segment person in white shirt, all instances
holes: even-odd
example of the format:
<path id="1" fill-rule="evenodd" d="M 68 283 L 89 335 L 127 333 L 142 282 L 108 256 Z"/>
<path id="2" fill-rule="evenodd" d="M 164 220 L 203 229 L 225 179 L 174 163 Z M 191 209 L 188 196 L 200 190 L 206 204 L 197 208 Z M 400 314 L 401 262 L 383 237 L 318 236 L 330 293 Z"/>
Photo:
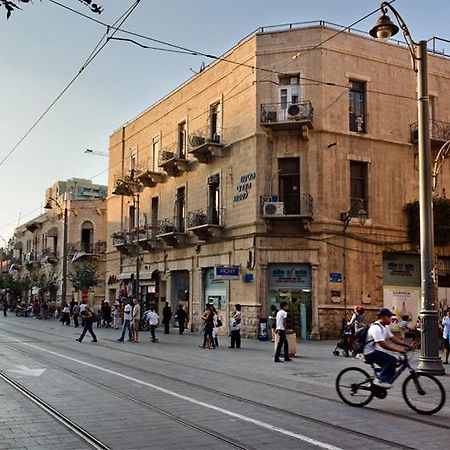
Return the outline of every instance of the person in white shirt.
<path id="1" fill-rule="evenodd" d="M 448 364 L 450 349 L 450 308 L 449 308 L 446 315 L 443 319 L 442 321 L 443 335 L 443 341 L 445 352 L 445 360 L 442 364 Z"/>
<path id="2" fill-rule="evenodd" d="M 122 329 L 121 337 L 117 339 L 123 343 L 126 330 L 128 330 L 129 340 L 133 341 L 132 333 L 131 328 L 132 308 L 129 302 L 128 304 L 128 301 L 124 309 L 124 321 Z"/>
<path id="3" fill-rule="evenodd" d="M 158 339 L 156 338 L 155 331 L 159 323 L 159 316 L 155 311 L 155 307 L 153 304 L 150 308 L 150 311 L 145 312 L 145 315 L 149 324 L 151 335 L 151 339 L 153 343 L 158 342 Z"/>
<path id="4" fill-rule="evenodd" d="M 275 332 L 278 336 L 278 342 L 275 353 L 274 362 L 278 363 L 282 362 L 280 358 L 281 351 L 284 345 L 284 361 L 290 361 L 289 354 L 288 343 L 286 335 L 286 323 L 288 306 L 286 302 L 280 302 L 280 309 L 276 316 L 276 328 Z"/>
<path id="5" fill-rule="evenodd" d="M 371 325 L 367 333 L 366 342 L 364 349 L 364 353 L 365 361 L 370 364 L 376 364 L 381 367 L 381 371 L 373 382 L 375 384 L 382 387 L 387 388 L 391 387 L 391 381 L 394 377 L 397 358 L 389 353 L 388 351 L 392 352 L 405 353 L 407 348 L 411 347 L 401 339 L 394 336 L 388 326 L 391 322 L 391 318 L 394 314 L 387 308 L 381 308 L 378 312 L 378 320 Z M 393 343 L 403 347 L 402 350 L 391 344 Z"/>
<path id="6" fill-rule="evenodd" d="M 133 342 L 138 343 L 139 341 L 139 329 L 140 319 L 141 309 L 137 299 L 135 297 L 133 300 L 134 307 L 133 305 L 132 314 L 132 324 Z"/>

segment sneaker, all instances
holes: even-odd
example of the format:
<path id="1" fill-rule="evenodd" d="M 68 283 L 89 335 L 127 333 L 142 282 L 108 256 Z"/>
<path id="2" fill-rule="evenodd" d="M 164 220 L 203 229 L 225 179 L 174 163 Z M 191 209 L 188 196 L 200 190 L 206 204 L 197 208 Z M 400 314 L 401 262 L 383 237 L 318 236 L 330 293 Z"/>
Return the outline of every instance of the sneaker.
<path id="1" fill-rule="evenodd" d="M 92 340 L 91 342 L 95 343 L 99 341 L 96 340 Z"/>
<path id="2" fill-rule="evenodd" d="M 389 389 L 392 385 L 391 383 L 384 382 L 378 379 L 374 379 L 373 382 L 373 384 L 379 387 L 381 387 L 385 389 Z"/>
<path id="3" fill-rule="evenodd" d="M 449 364 L 448 361 L 444 361 L 443 363 L 444 365 L 448 365 Z"/>
<path id="4" fill-rule="evenodd" d="M 76 338 L 76 342 L 77 341 L 81 343 L 82 341 L 78 338 Z"/>
<path id="5" fill-rule="evenodd" d="M 117 341 L 122 342 L 125 340 L 118 338 Z"/>

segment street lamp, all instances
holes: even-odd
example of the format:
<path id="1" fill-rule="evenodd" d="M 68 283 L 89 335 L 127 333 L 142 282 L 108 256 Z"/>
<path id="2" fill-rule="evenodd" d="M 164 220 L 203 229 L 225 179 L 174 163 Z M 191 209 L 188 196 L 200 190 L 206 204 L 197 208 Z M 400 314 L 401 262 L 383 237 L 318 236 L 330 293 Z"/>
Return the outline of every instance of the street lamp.
<path id="1" fill-rule="evenodd" d="M 67 201 L 65 198 L 64 204 L 64 208 L 62 208 L 58 201 L 51 197 L 48 197 L 46 204 L 43 208 L 48 210 L 53 209 L 51 203 L 54 202 L 57 207 L 63 212 L 63 250 L 62 273 L 61 301 L 62 303 L 66 303 L 67 279 L 67 270 L 68 242 L 68 214 Z"/>
<path id="2" fill-rule="evenodd" d="M 419 179 L 420 236 L 421 288 L 421 352 L 419 360 L 418 370 L 424 372 L 437 375 L 445 373 L 439 354 L 438 319 L 437 307 L 435 297 L 434 241 L 433 227 L 431 159 L 429 127 L 429 103 L 427 73 L 427 42 L 423 40 L 418 43 L 414 42 L 404 21 L 395 8 L 389 2 L 382 2 L 381 7 L 382 14 L 368 34 L 375 38 L 385 40 L 395 35 L 400 30 L 385 13 L 389 10 L 394 14 L 402 31 L 412 58 L 412 65 L 417 77 L 418 131 Z"/>
<path id="3" fill-rule="evenodd" d="M 142 310 L 142 301 L 140 293 L 140 262 L 139 239 L 139 219 L 140 197 L 140 193 L 144 190 L 144 185 L 134 177 L 134 170 L 131 170 L 130 176 L 117 179 L 115 188 L 112 193 L 114 195 L 132 197 L 137 219 L 136 233 L 135 246 L 136 258 L 135 281 L 135 294 Z"/>

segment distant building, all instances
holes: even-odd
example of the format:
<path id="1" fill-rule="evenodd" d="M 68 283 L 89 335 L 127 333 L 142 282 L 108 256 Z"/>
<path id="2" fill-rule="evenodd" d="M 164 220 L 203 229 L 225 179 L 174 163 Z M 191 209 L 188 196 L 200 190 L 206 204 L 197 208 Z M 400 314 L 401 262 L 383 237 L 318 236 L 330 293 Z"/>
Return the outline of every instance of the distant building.
<path id="1" fill-rule="evenodd" d="M 31 280 L 30 288 L 26 295 L 29 299 L 33 294 L 38 296 L 39 288 L 38 283 L 32 283 L 42 274 L 53 277 L 57 287 L 57 298 L 61 298 L 64 242 L 64 211 L 67 207 L 67 274 L 73 272 L 76 263 L 88 261 L 96 264 L 99 283 L 91 292 L 75 293 L 69 279 L 67 279 L 66 301 L 70 301 L 73 296 L 80 301 L 82 297 L 89 297 L 91 302 L 100 303 L 103 299 L 105 288 L 106 219 L 106 202 L 105 198 L 106 186 L 96 185 L 87 180 L 73 178 L 66 181 L 59 181 L 46 191 L 45 203 L 52 209 L 45 209 L 41 215 L 17 227 L 14 234 L 13 257 L 10 273 L 14 273 L 19 278 Z"/>
<path id="2" fill-rule="evenodd" d="M 288 326 L 304 339 L 336 337 L 355 304 L 365 305 L 368 320 L 382 304 L 416 314 L 420 297 L 418 246 L 408 240 L 408 226 L 404 206 L 418 198 L 416 82 L 408 49 L 400 45 L 378 42 L 360 33 L 343 32 L 335 37 L 336 28 L 323 23 L 262 29 L 241 41 L 219 59 L 111 135 L 109 154 L 107 289 L 111 301 L 124 289 L 133 292 L 137 267 L 140 272 L 140 297 L 142 301 L 186 305 L 192 330 L 202 329 L 201 315 L 207 302 L 213 302 L 224 319 L 226 333 L 233 306 L 240 302 L 243 312 L 242 333 L 256 337 L 260 318 L 267 319 L 271 307 L 287 300 L 290 310 Z M 431 137 L 433 155 L 450 136 L 450 58 L 429 54 Z M 440 292 L 443 302 L 450 285 L 450 248 L 437 248 Z M 138 196 L 112 195 L 118 180 L 139 183 L 139 215 L 137 208 Z M 450 172 L 446 161 L 438 180 L 436 193 L 444 198 L 450 187 Z"/>

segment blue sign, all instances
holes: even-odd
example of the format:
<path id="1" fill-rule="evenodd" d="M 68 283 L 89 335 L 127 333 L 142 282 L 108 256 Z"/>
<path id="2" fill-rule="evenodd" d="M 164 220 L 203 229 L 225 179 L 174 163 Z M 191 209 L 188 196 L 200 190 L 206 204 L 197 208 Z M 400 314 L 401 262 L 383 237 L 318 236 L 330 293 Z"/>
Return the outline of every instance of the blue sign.
<path id="1" fill-rule="evenodd" d="M 342 274 L 340 273 L 330 273 L 329 276 L 331 282 L 342 282 Z"/>
<path id="2" fill-rule="evenodd" d="M 217 280 L 239 280 L 240 278 L 240 273 L 239 266 L 215 266 L 214 269 L 214 279 Z"/>

